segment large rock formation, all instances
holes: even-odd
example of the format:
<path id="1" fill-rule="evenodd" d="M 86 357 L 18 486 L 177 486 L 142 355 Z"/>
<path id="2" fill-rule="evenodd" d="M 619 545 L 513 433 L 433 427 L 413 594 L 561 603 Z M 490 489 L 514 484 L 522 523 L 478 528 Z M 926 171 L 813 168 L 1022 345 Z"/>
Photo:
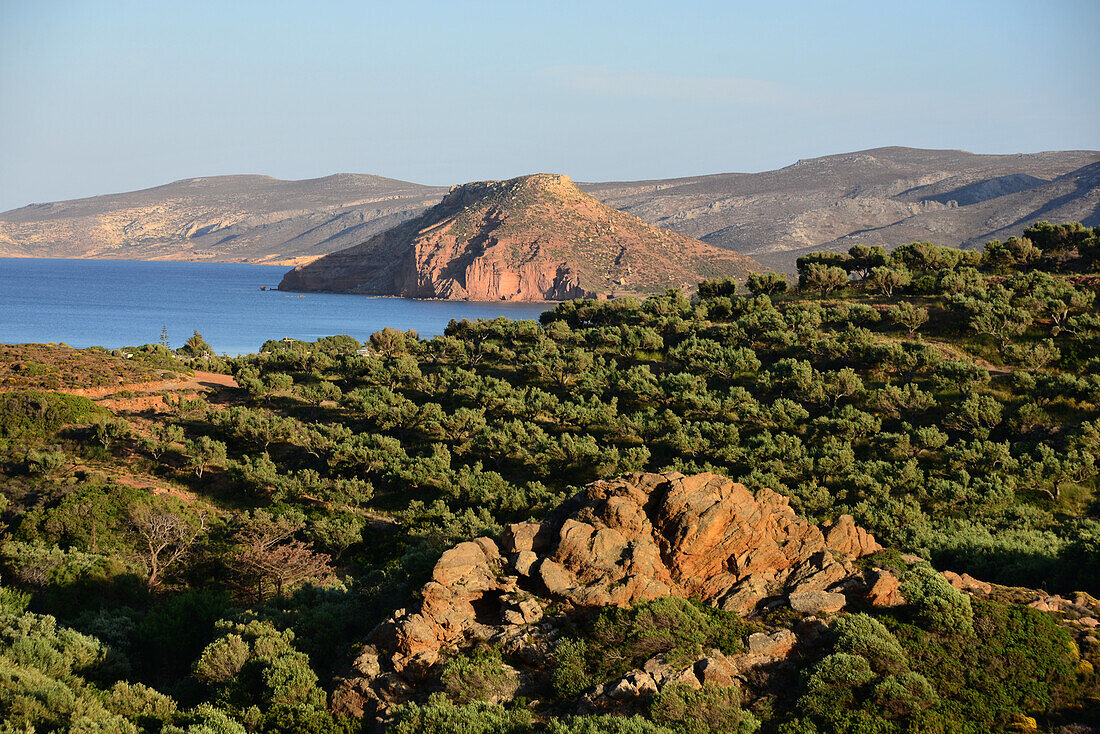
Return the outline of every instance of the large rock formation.
<path id="1" fill-rule="evenodd" d="M 341 292 L 472 301 L 538 301 L 659 292 L 670 288 L 693 287 L 700 281 L 715 276 L 742 276 L 760 267 L 751 259 L 648 224 L 604 204 L 579 190 L 567 176 L 537 174 L 500 182 L 480 182 L 454 187 L 442 202 L 419 217 L 373 237 L 363 243 L 294 269 L 283 278 L 280 290 Z"/>
<path id="2" fill-rule="evenodd" d="M 500 540 L 481 538 L 460 544 L 442 554 L 413 609 L 399 609 L 377 628 L 334 700 L 341 711 L 355 713 L 370 702 L 381 708 L 408 695 L 410 686 L 431 675 L 443 653 L 478 640 L 493 640 L 514 653 L 534 659 L 547 657 L 553 626 L 544 621 L 550 607 L 560 616 L 611 605 L 621 606 L 666 595 L 696 597 L 726 609 L 748 614 L 760 604 L 787 604 L 804 615 L 827 615 L 841 610 L 853 595 L 870 604 L 868 591 L 875 583 L 885 605 L 898 603 L 896 580 L 884 571 L 862 572 L 851 561 L 882 549 L 846 515 L 831 525 L 817 526 L 798 516 L 781 495 L 763 488 L 754 493 L 721 475 L 648 474 L 595 482 L 562 505 L 544 523 L 518 523 L 507 528 Z M 635 678 L 596 693 L 618 696 L 670 680 L 731 680 L 750 668 L 786 656 L 796 639 L 785 631 L 777 637 L 752 636 L 744 659 L 727 660 L 713 650 L 689 670 L 637 671 Z"/>

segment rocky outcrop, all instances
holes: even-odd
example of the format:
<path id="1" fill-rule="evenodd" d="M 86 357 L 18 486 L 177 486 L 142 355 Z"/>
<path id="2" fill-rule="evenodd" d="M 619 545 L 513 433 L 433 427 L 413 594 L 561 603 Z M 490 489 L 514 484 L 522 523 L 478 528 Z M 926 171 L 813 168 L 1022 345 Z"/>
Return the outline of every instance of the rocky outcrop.
<path id="1" fill-rule="evenodd" d="M 603 296 L 660 292 L 672 287 L 693 287 L 700 281 L 717 275 L 741 276 L 760 268 L 748 258 L 651 225 L 605 205 L 579 190 L 567 176 L 537 174 L 500 182 L 477 182 L 455 187 L 439 204 L 414 220 L 377 235 L 360 244 L 289 271 L 280 285 L 281 290 L 343 292 L 454 300 L 495 301 L 549 301 Z"/>
<path id="2" fill-rule="evenodd" d="M 460 543 L 442 554 L 412 605 L 395 611 L 373 631 L 334 690 L 329 706 L 335 713 L 386 720 L 394 705 L 438 691 L 446 657 L 481 643 L 494 644 L 508 661 L 509 695 L 539 696 L 549 686 L 556 645 L 565 628 L 584 626 L 592 613 L 608 605 L 623 606 L 668 595 L 694 598 L 750 617 L 741 652 L 704 649 L 687 658 L 658 653 L 618 678 L 593 684 L 576 701 L 578 713 L 641 710 L 650 697 L 672 683 L 689 687 L 786 685 L 803 660 L 819 655 L 836 614 L 861 609 L 901 607 L 906 604 L 901 582 L 906 567 L 927 563 L 917 556 L 884 553 L 874 538 L 846 515 L 819 526 L 797 515 L 784 497 L 768 489 L 753 490 L 715 474 L 641 473 L 589 484 L 542 521 L 511 524 L 498 539 L 482 538 Z M 1012 591 L 1015 602 L 1060 615 L 1087 643 L 1100 625 L 1100 602 L 1082 593 L 1070 599 L 1017 589 L 1010 590 L 946 571 L 943 577 L 967 594 L 985 597 Z M 769 612 L 788 607 L 779 625 Z"/>
<path id="3" fill-rule="evenodd" d="M 371 633 L 370 646 L 357 657 L 353 673 L 333 698 L 349 713 L 371 700 L 382 706 L 408 695 L 407 687 L 430 677 L 445 653 L 479 640 L 490 640 L 511 652 L 537 661 L 547 656 L 554 627 L 548 620 L 548 608 L 559 616 L 610 605 L 621 606 L 666 595 L 697 597 L 728 610 L 747 613 L 762 604 L 788 605 L 804 614 L 820 616 L 840 612 L 853 594 L 863 600 L 875 581 L 852 562 L 882 548 L 847 516 L 820 527 L 796 515 L 785 497 L 766 489 L 755 491 L 715 474 L 686 475 L 670 473 L 631 475 L 589 485 L 540 523 L 519 523 L 509 526 L 498 540 L 482 538 L 460 544 L 442 554 L 413 608 L 398 610 Z M 637 671 L 592 695 L 626 698 L 647 694 L 670 680 L 727 685 L 753 668 L 785 658 L 797 641 L 792 633 L 782 630 L 771 635 L 755 634 L 746 639 L 748 651 L 734 661 L 713 650 L 686 669 Z"/>

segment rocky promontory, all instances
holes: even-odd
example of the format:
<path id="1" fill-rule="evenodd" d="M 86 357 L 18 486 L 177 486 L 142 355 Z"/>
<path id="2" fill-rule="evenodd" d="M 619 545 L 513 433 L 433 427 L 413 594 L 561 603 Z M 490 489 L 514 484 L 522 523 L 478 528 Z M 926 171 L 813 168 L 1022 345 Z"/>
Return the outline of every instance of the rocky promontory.
<path id="1" fill-rule="evenodd" d="M 535 174 L 504 181 L 471 183 L 455 187 L 440 203 L 417 218 L 379 234 L 358 245 L 295 268 L 282 279 L 280 290 L 338 292 L 455 300 L 494 301 L 545 301 L 655 293 L 671 288 L 691 288 L 706 278 L 726 276 L 740 277 L 762 268 L 749 258 L 649 224 L 606 205 L 579 190 L 566 175 Z"/>

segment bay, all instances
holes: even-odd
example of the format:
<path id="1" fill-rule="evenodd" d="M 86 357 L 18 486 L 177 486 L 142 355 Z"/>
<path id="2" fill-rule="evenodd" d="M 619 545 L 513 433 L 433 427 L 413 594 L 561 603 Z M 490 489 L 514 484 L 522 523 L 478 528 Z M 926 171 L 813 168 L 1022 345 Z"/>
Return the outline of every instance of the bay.
<path id="1" fill-rule="evenodd" d="M 165 326 L 171 346 L 178 347 L 197 330 L 219 354 L 238 354 L 258 351 L 264 341 L 286 337 L 311 341 L 324 336 L 346 333 L 364 342 L 370 334 L 387 326 L 402 330 L 413 329 L 425 338 L 442 333 L 451 319 L 497 318 L 535 319 L 553 304 L 424 301 L 340 294 L 295 294 L 272 290 L 288 267 L 245 264 L 100 260 L 0 258 L 0 343 L 63 342 L 75 347 L 100 346 L 115 348 L 158 342 Z"/>

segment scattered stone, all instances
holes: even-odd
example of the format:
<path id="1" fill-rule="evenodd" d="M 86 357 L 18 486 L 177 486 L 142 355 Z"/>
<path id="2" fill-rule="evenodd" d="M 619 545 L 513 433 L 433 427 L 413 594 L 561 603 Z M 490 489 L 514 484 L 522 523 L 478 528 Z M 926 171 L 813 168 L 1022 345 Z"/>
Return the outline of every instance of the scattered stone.
<path id="1" fill-rule="evenodd" d="M 537 623 L 543 618 L 544 614 L 543 609 L 536 599 L 529 597 L 521 600 L 516 600 L 511 603 L 508 609 L 505 610 L 502 616 L 503 621 L 507 624 L 514 625 L 527 625 Z"/>
<path id="2" fill-rule="evenodd" d="M 1074 604 L 1085 607 L 1093 607 L 1100 608 L 1100 601 L 1085 592 L 1078 591 L 1074 593 L 1073 598 Z"/>
<path id="3" fill-rule="evenodd" d="M 796 638 L 805 644 L 814 645 L 828 632 L 828 627 L 820 618 L 810 616 L 801 620 L 795 625 Z"/>
<path id="4" fill-rule="evenodd" d="M 757 576 L 750 576 L 739 584 L 721 600 L 720 606 L 723 610 L 746 614 L 754 610 L 759 603 L 768 596 L 768 588 L 765 582 Z"/>
<path id="5" fill-rule="evenodd" d="M 674 669 L 667 661 L 665 655 L 662 653 L 646 661 L 643 665 L 643 670 L 652 676 L 658 685 L 662 685 L 675 673 Z"/>
<path id="6" fill-rule="evenodd" d="M 697 690 L 702 688 L 702 684 L 695 672 L 694 666 L 690 666 L 670 676 L 666 683 L 674 683 L 686 685 L 691 688 Z"/>
<path id="7" fill-rule="evenodd" d="M 462 586 L 471 591 L 493 588 L 499 567 L 500 555 L 495 543 L 487 538 L 479 538 L 474 541 L 460 543 L 453 548 L 443 553 L 433 570 L 432 580 L 441 585 L 450 588 Z"/>
<path id="8" fill-rule="evenodd" d="M 519 553 L 536 550 L 536 542 L 542 524 L 525 522 L 512 524 L 506 528 L 501 540 L 501 546 L 507 553 Z M 542 546 L 538 550 L 543 550 Z"/>
<path id="9" fill-rule="evenodd" d="M 852 516 L 846 514 L 840 516 L 835 523 L 828 530 L 826 536 L 826 542 L 830 550 L 851 557 L 861 557 L 882 550 L 881 546 L 877 543 L 872 535 L 856 525 Z"/>
<path id="10" fill-rule="evenodd" d="M 806 614 L 815 614 L 819 613 L 830 614 L 839 612 L 845 607 L 846 599 L 843 594 L 817 590 L 796 590 L 789 595 L 789 603 L 792 609 L 798 612 Z"/>
<path id="11" fill-rule="evenodd" d="M 517 553 L 513 562 L 513 566 L 518 574 L 525 577 L 530 575 L 532 567 L 538 562 L 538 556 L 532 551 L 527 550 Z"/>
<path id="12" fill-rule="evenodd" d="M 764 655 L 774 658 L 785 658 L 798 640 L 790 630 L 782 629 L 770 635 L 763 633 L 756 633 L 749 635 L 747 642 L 748 651 L 753 654 Z"/>
<path id="13" fill-rule="evenodd" d="M 638 698 L 647 695 L 651 695 L 657 692 L 658 687 L 652 676 L 642 670 L 631 670 L 625 676 L 608 690 L 607 695 L 613 698 L 621 700 Z"/>
<path id="14" fill-rule="evenodd" d="M 401 675 L 408 681 L 413 682 L 418 682 L 427 679 L 431 674 L 432 670 L 439 658 L 438 651 L 424 651 L 410 657 L 404 664 L 401 671 Z"/>
<path id="15" fill-rule="evenodd" d="M 737 685 L 737 669 L 723 656 L 718 655 L 704 658 L 695 663 L 693 671 L 698 680 L 704 685 L 709 684 L 725 687 Z"/>
<path id="16" fill-rule="evenodd" d="M 409 693 L 401 686 L 434 673 L 442 650 L 460 649 L 482 639 L 512 650 L 513 659 L 545 659 L 554 629 L 543 629 L 546 603 L 561 611 L 614 605 L 622 606 L 667 595 L 697 597 L 731 611 L 749 612 L 771 597 L 781 604 L 787 591 L 792 607 L 809 614 L 830 614 L 843 608 L 845 595 L 829 591 L 864 578 L 850 563 L 850 557 L 880 550 L 874 539 L 845 515 L 824 529 L 797 515 L 785 497 L 765 488 L 752 492 L 742 485 L 715 474 L 685 475 L 673 472 L 637 474 L 591 483 L 541 523 L 517 523 L 507 527 L 498 543 L 487 537 L 461 543 L 443 553 L 421 591 L 419 604 L 393 614 L 368 636 L 374 651 L 365 648 L 352 667 L 387 706 Z M 717 652 L 693 665 L 689 676 L 684 670 L 662 669 L 647 673 L 650 682 L 634 681 L 644 691 L 671 676 L 730 685 L 739 670 L 787 655 L 795 640 L 791 637 L 754 638 L 755 650 L 733 661 Z"/>
<path id="17" fill-rule="evenodd" d="M 372 644 L 364 647 L 361 653 L 352 663 L 352 668 L 363 677 L 368 679 L 372 679 L 380 675 L 382 671 L 377 650 Z"/>
<path id="18" fill-rule="evenodd" d="M 570 572 L 560 564 L 550 559 L 545 559 L 540 563 L 538 573 L 544 585 L 551 595 L 558 595 L 565 596 L 577 586 L 577 582 Z"/>
<path id="19" fill-rule="evenodd" d="M 852 566 L 847 563 L 840 563 L 835 561 L 829 552 L 825 551 L 815 554 L 790 575 L 787 581 L 787 589 L 802 591 L 818 590 L 824 591 L 854 573 Z"/>
<path id="20" fill-rule="evenodd" d="M 877 608 L 890 608 L 904 605 L 906 601 L 900 591 L 900 581 L 891 573 L 883 569 L 875 568 L 872 572 L 873 581 L 866 595 L 868 603 Z"/>
<path id="21" fill-rule="evenodd" d="M 968 574 L 964 573 L 960 575 L 951 571 L 944 571 L 942 573 L 952 586 L 959 590 L 974 593 L 978 593 L 987 595 L 992 592 L 992 585 L 978 580 Z"/>

